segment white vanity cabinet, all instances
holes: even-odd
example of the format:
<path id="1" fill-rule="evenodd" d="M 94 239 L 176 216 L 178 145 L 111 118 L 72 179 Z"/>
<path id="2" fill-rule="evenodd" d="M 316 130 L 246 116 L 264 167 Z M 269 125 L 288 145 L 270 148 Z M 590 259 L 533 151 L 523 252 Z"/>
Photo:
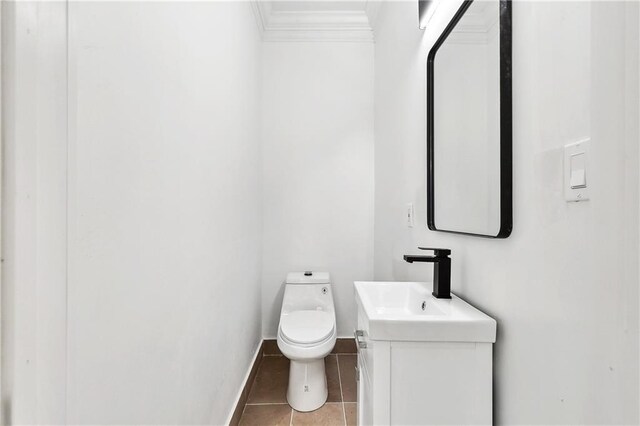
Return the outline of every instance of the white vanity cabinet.
<path id="1" fill-rule="evenodd" d="M 429 336 L 417 332 L 415 341 L 407 340 L 407 335 L 397 341 L 387 335 L 386 331 L 393 330 L 391 326 L 385 327 L 384 321 L 370 318 L 358 295 L 358 317 L 356 335 L 358 350 L 357 374 L 358 382 L 358 425 L 365 425 L 475 425 L 492 423 L 492 347 L 495 340 L 495 320 L 485 317 L 493 323 L 493 338 L 488 334 L 478 333 L 478 339 L 453 333 L 449 342 L 436 332 L 433 340 L 429 340 Z M 429 321 L 451 321 L 440 316 Z M 402 319 L 391 318 L 385 322 L 402 321 Z M 472 309 L 476 309 L 457 298 L 457 303 L 463 303 Z M 446 307 L 449 300 L 440 304 Z M 468 341 L 459 341 L 462 336 Z M 377 312 L 385 311 L 381 307 Z"/>

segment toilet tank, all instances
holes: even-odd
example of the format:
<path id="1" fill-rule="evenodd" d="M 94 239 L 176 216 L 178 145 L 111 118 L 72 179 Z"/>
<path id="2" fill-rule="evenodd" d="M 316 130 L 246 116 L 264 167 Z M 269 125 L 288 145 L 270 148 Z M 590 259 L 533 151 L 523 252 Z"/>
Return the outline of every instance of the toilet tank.
<path id="1" fill-rule="evenodd" d="M 293 272 L 288 274 L 285 283 L 285 289 L 282 310 L 286 312 L 294 310 L 313 310 L 320 309 L 325 311 L 334 312 L 334 308 L 332 292 L 329 273 L 325 272 L 311 272 L 311 276 L 304 272 Z"/>

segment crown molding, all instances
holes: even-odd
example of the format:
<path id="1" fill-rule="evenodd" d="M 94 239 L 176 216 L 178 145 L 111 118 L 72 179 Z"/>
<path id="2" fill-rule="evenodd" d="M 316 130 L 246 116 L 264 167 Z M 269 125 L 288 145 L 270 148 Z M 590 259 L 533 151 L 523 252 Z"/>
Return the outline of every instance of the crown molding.
<path id="1" fill-rule="evenodd" d="M 263 41 L 274 42 L 306 41 L 365 42 L 373 42 L 373 32 L 370 22 L 369 13 L 378 13 L 372 5 L 370 11 L 363 10 L 327 11 L 280 11 L 272 9 L 270 1 L 251 0 L 251 4 Z M 366 4 L 380 2 L 370 0 Z"/>
<path id="2" fill-rule="evenodd" d="M 256 24 L 261 35 L 264 33 L 265 29 L 265 22 L 263 17 L 262 12 L 257 1 L 252 0 L 249 2 L 253 12 L 256 23 Z"/>
<path id="3" fill-rule="evenodd" d="M 372 30 L 375 30 L 378 20 L 379 13 L 383 0 L 367 0 L 365 7 L 365 12 L 369 21 L 369 25 Z"/>
<path id="4" fill-rule="evenodd" d="M 267 42 L 355 42 L 373 43 L 373 35 L 372 31 L 339 30 L 332 31 L 324 30 L 301 30 L 297 31 L 289 30 L 268 30 L 263 32 L 262 41 Z"/>
<path id="5" fill-rule="evenodd" d="M 450 35 L 447 40 L 457 44 L 486 44 L 497 37 L 499 33 L 499 12 L 491 7 L 489 3 L 485 3 L 485 7 L 474 13 L 467 13 L 458 23 Z"/>

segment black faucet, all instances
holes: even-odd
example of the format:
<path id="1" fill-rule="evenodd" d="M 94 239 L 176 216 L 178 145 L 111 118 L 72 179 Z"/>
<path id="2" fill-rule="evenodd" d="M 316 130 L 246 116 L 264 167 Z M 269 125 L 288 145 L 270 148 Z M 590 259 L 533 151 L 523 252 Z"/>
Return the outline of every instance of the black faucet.
<path id="1" fill-rule="evenodd" d="M 437 298 L 451 299 L 450 290 L 451 264 L 451 260 L 448 256 L 452 253 L 450 249 L 435 248 L 417 247 L 422 250 L 434 250 L 434 256 L 416 255 L 404 255 L 404 260 L 409 263 L 418 262 L 427 262 L 434 263 L 434 267 L 433 290 L 432 294 Z"/>

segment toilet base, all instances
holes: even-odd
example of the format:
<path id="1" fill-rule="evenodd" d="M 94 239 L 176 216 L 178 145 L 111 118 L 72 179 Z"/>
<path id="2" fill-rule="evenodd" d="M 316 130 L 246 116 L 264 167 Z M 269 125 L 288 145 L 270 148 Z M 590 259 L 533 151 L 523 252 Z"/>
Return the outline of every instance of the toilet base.
<path id="1" fill-rule="evenodd" d="M 287 399 L 290 406 L 297 411 L 306 412 L 315 410 L 321 407 L 326 402 L 328 394 L 324 358 L 299 361 L 301 360 L 291 360 L 290 365 L 289 380 L 287 392 Z"/>

